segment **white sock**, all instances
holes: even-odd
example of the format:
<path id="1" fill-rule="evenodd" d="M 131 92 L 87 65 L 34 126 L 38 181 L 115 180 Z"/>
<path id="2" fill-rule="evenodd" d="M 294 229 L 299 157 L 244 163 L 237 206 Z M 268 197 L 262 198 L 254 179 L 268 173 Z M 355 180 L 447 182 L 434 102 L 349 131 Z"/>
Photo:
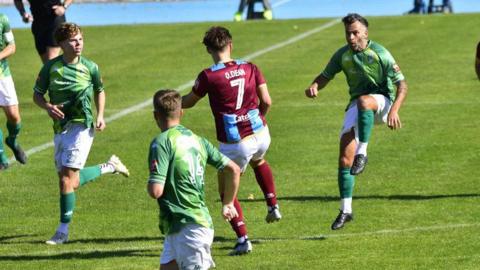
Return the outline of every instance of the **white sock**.
<path id="1" fill-rule="evenodd" d="M 247 239 L 248 241 L 248 237 L 246 234 L 245 236 L 239 237 L 237 240 L 238 243 L 244 243 Z"/>
<path id="2" fill-rule="evenodd" d="M 342 198 L 341 201 L 340 206 L 340 210 L 344 213 L 352 213 L 352 198 Z"/>
<path id="3" fill-rule="evenodd" d="M 367 152 L 368 142 L 359 142 L 356 150 L 356 155 L 360 154 L 364 154 L 362 155 L 367 156 Z"/>
<path id="4" fill-rule="evenodd" d="M 273 205 L 275 206 L 268 206 L 268 212 L 271 212 L 274 208 L 279 209 L 279 208 L 278 204 Z"/>
<path id="5" fill-rule="evenodd" d="M 112 173 L 116 172 L 115 171 L 115 169 L 113 165 L 107 162 L 107 163 L 100 164 L 100 166 L 101 174 Z"/>
<path id="6" fill-rule="evenodd" d="M 57 229 L 57 232 L 62 232 L 60 233 L 68 234 L 69 230 L 69 223 L 60 223 L 60 224 Z"/>

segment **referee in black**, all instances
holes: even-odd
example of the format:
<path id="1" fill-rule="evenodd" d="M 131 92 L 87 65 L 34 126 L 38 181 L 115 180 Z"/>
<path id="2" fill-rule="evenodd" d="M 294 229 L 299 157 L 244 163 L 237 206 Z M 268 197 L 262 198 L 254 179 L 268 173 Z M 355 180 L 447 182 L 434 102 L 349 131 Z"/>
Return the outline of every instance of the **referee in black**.
<path id="1" fill-rule="evenodd" d="M 55 41 L 53 34 L 58 25 L 66 21 L 65 17 L 65 13 L 68 7 L 72 4 L 73 0 L 28 0 L 30 7 L 31 14 L 26 11 L 22 0 L 14 0 L 14 3 L 22 18 L 23 22 L 27 23 L 32 22 L 31 30 L 34 36 L 36 49 L 43 63 L 59 55 L 60 51 L 60 47 Z"/>

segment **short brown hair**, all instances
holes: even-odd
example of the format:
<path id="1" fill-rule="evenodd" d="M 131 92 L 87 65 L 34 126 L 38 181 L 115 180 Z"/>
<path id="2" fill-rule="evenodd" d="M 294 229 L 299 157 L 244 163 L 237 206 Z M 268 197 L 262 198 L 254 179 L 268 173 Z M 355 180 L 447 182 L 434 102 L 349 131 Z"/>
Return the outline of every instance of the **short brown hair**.
<path id="1" fill-rule="evenodd" d="M 161 113 L 164 117 L 169 118 L 179 118 L 181 110 L 182 105 L 182 98 L 180 94 L 176 90 L 168 89 L 163 89 L 156 92 L 153 97 L 153 105 L 155 111 Z"/>
<path id="2" fill-rule="evenodd" d="M 203 39 L 203 44 L 208 48 L 214 51 L 220 51 L 224 49 L 228 44 L 232 42 L 232 37 L 228 29 L 225 28 L 221 26 L 214 26 L 209 29 L 205 34 L 204 38 Z"/>
<path id="3" fill-rule="evenodd" d="M 345 25 L 350 25 L 358 21 L 368 28 L 369 25 L 367 20 L 363 17 L 360 15 L 356 13 L 350 13 L 342 19 L 342 21 L 344 24 Z"/>
<path id="4" fill-rule="evenodd" d="M 55 40 L 58 43 L 73 37 L 79 33 L 82 33 L 81 29 L 77 24 L 73 23 L 63 23 L 55 30 L 54 34 Z"/>

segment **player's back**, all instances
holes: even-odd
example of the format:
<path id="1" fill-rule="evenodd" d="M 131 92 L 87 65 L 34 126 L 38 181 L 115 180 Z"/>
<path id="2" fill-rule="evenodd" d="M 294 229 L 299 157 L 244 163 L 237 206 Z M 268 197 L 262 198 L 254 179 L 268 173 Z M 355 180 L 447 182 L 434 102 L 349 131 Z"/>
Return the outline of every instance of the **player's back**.
<path id="1" fill-rule="evenodd" d="M 236 60 L 224 63 L 219 63 L 201 72 L 193 89 L 197 95 L 202 96 L 208 93 L 210 104 L 215 120 L 217 131 L 217 140 L 224 142 L 235 142 L 262 129 L 266 123 L 263 115 L 261 115 L 258 109 L 258 104 L 257 87 L 266 82 L 262 74 L 254 64 L 248 62 Z"/>

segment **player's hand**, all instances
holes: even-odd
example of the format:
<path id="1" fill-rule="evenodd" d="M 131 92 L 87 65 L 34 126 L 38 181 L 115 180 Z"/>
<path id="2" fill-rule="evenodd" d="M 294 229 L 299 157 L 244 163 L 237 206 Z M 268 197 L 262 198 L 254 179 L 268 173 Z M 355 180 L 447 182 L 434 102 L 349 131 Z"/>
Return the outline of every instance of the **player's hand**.
<path id="1" fill-rule="evenodd" d="M 318 95 L 318 85 L 315 83 L 313 83 L 310 87 L 305 90 L 305 95 L 310 98 L 316 98 Z"/>
<path id="2" fill-rule="evenodd" d="M 32 15 L 26 12 L 22 15 L 22 20 L 24 23 L 28 23 L 33 21 L 33 19 Z"/>
<path id="3" fill-rule="evenodd" d="M 97 131 L 103 131 L 105 129 L 106 125 L 106 123 L 104 119 L 102 118 L 104 117 L 99 118 L 97 117 L 96 123 L 96 127 L 95 125 Z"/>
<path id="4" fill-rule="evenodd" d="M 236 217 L 238 217 L 238 215 L 237 211 L 233 205 L 234 204 L 225 204 L 227 205 L 223 205 L 222 210 L 222 214 L 223 218 L 227 221 L 231 221 L 230 220 Z"/>
<path id="5" fill-rule="evenodd" d="M 393 130 L 400 129 L 402 126 L 398 113 L 394 111 L 390 111 L 388 115 L 387 122 L 388 127 Z"/>
<path id="6" fill-rule="evenodd" d="M 53 5 L 52 8 L 56 16 L 62 16 L 64 15 L 66 10 L 64 6 L 62 5 Z"/>
<path id="7" fill-rule="evenodd" d="M 48 114 L 52 119 L 56 120 L 60 120 L 64 118 L 64 114 L 61 109 L 63 108 L 63 105 L 56 105 L 48 104 L 46 109 Z"/>

